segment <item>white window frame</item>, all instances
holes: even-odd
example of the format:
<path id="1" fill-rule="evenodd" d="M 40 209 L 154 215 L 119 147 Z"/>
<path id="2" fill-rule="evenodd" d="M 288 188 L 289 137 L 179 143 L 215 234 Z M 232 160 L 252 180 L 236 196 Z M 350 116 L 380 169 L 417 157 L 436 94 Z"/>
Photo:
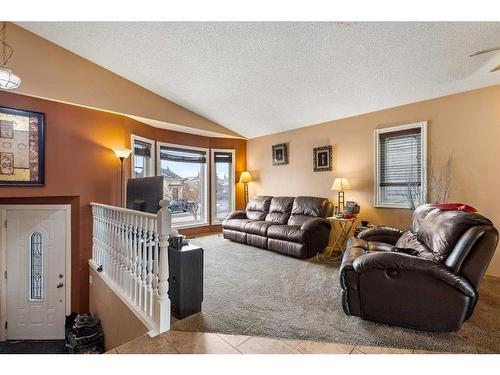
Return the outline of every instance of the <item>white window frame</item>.
<path id="1" fill-rule="evenodd" d="M 384 133 L 420 128 L 421 132 L 421 143 L 422 165 L 422 187 L 423 196 L 427 197 L 427 121 L 422 121 L 420 122 L 385 128 L 375 129 L 374 134 L 374 158 L 375 162 L 374 175 L 374 206 L 380 208 L 398 208 L 409 209 L 411 204 L 407 203 L 388 202 L 381 199 L 381 191 L 379 183 L 380 169 L 380 139 L 379 135 Z"/>
<path id="2" fill-rule="evenodd" d="M 204 185 L 204 190 L 202 196 L 203 203 L 205 203 L 204 208 L 204 214 L 205 220 L 194 223 L 187 224 L 183 225 L 177 225 L 172 222 L 172 226 L 177 229 L 182 229 L 207 226 L 209 225 L 209 186 L 210 166 L 210 162 L 207 160 L 204 176 L 203 175 Z M 160 152 L 162 146 L 180 148 L 178 149 L 205 151 L 207 158 L 210 156 L 210 149 L 169 143 L 162 142 L 156 141 L 156 158 L 158 161 L 156 165 L 156 170 L 157 176 L 162 176 L 161 171 L 161 161 Z"/>
<path id="3" fill-rule="evenodd" d="M 223 152 L 232 154 L 231 172 L 231 181 L 232 199 L 231 206 L 229 211 L 231 212 L 235 210 L 235 195 L 236 191 L 235 172 L 235 149 L 211 149 L 210 156 L 211 183 L 211 223 L 215 225 L 222 223 L 222 220 L 217 220 L 216 213 L 216 178 L 215 155 L 216 152 Z"/>
<path id="4" fill-rule="evenodd" d="M 151 155 L 149 163 L 150 165 L 150 173 L 148 177 L 155 176 L 156 168 L 156 163 L 155 165 L 156 158 L 155 145 L 155 141 L 150 139 L 133 134 L 131 134 L 131 146 L 132 152 L 131 157 L 132 155 L 131 162 L 131 174 L 132 178 L 136 178 L 135 167 L 135 141 L 137 140 L 151 145 Z"/>

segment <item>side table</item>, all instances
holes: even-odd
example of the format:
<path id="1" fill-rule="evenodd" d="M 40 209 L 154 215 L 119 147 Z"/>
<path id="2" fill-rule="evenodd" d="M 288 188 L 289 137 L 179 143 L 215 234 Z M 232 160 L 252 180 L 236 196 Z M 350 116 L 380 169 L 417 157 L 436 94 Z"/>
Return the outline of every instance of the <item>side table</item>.
<path id="1" fill-rule="evenodd" d="M 329 250 L 322 254 L 318 253 L 317 256 L 318 261 L 329 262 L 329 260 L 337 261 L 336 257 L 332 257 L 333 253 L 336 252 L 342 254 L 344 250 L 351 231 L 356 221 L 356 218 L 344 218 L 333 216 L 326 218 L 331 222 L 332 226 L 332 231 L 334 232 L 332 245 L 331 245 Z"/>

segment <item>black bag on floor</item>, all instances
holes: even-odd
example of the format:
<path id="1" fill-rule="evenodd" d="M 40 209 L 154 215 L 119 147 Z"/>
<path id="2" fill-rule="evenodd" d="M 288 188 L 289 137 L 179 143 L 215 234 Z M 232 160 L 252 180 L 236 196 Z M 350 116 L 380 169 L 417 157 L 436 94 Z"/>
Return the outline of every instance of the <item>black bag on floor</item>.
<path id="1" fill-rule="evenodd" d="M 66 347 L 69 353 L 76 354 L 99 354 L 104 352 L 103 340 L 103 336 L 99 321 L 93 317 L 90 313 L 77 315 L 78 314 L 73 313 L 66 319 Z"/>

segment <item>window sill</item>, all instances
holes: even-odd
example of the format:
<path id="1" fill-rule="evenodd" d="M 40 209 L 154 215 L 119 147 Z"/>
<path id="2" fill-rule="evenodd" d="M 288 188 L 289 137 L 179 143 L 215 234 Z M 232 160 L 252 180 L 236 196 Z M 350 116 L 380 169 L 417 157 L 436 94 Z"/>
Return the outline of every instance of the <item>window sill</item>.
<path id="1" fill-rule="evenodd" d="M 394 203 L 378 203 L 373 206 L 376 208 L 384 208 L 403 209 L 410 209 L 410 207 L 408 204 L 400 203 L 402 204 Z"/>
<path id="2" fill-rule="evenodd" d="M 201 222 L 199 223 L 194 223 L 190 224 L 178 225 L 173 224 L 172 227 L 174 229 L 184 229 L 201 227 L 205 227 L 209 226 L 209 223 L 207 222 Z"/>

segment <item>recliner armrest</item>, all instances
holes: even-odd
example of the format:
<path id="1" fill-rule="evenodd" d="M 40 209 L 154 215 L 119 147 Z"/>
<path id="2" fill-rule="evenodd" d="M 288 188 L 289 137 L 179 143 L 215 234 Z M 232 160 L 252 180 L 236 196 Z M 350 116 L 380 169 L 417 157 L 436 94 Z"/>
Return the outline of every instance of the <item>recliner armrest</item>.
<path id="1" fill-rule="evenodd" d="M 326 226 L 327 230 L 331 230 L 331 224 L 329 220 L 322 218 L 313 218 L 309 220 L 308 220 L 302 224 L 301 229 L 301 230 L 306 231 L 313 231 L 317 229 L 317 228 L 321 226 Z"/>
<path id="2" fill-rule="evenodd" d="M 363 239 L 368 241 L 372 241 L 383 242 L 395 245 L 398 240 L 404 232 L 399 229 L 390 227 L 374 227 L 365 230 L 358 234 L 358 239 Z"/>
<path id="3" fill-rule="evenodd" d="M 246 211 L 237 210 L 228 214 L 228 215 L 225 220 L 236 219 L 247 219 Z"/>
<path id="4" fill-rule="evenodd" d="M 423 273 L 438 279 L 456 288 L 469 297 L 476 298 L 477 294 L 475 290 L 467 280 L 461 276 L 450 271 L 448 267 L 440 263 L 422 258 L 401 253 L 389 252 L 374 252 L 372 253 L 366 253 L 357 257 L 352 262 L 352 266 L 357 273 L 372 269 L 391 270 L 395 271 L 402 270 Z"/>

